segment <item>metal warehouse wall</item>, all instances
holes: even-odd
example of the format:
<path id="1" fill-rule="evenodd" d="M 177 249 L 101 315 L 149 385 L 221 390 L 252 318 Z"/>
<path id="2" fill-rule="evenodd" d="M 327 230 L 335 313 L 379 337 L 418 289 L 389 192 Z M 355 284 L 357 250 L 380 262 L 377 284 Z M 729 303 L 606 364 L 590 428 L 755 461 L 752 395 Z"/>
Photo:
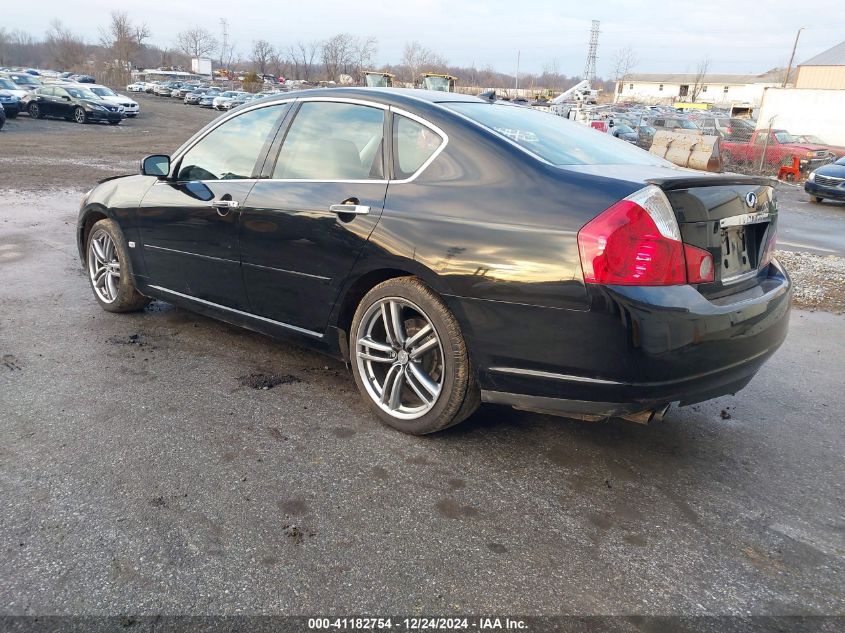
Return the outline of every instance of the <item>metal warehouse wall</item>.
<path id="1" fill-rule="evenodd" d="M 809 89 L 845 89 L 845 65 L 838 66 L 800 66 L 798 70 L 798 75 L 796 81 L 796 88 Z"/>
<path id="2" fill-rule="evenodd" d="M 845 90 L 802 89 L 792 88 L 768 88 L 764 94 L 762 105 L 758 112 L 757 129 L 769 128 L 770 119 L 775 118 L 771 123 L 772 128 L 784 129 L 793 134 L 815 134 L 827 143 L 845 146 L 845 119 L 842 115 L 845 110 Z"/>

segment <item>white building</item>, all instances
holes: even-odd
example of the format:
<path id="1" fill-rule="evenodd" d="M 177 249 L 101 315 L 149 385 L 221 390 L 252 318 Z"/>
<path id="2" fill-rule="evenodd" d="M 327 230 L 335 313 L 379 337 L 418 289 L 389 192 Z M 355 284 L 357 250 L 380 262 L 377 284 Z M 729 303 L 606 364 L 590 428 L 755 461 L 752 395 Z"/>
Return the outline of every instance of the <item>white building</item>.
<path id="1" fill-rule="evenodd" d="M 743 105 L 758 107 L 762 100 L 764 90 L 768 87 L 780 86 L 782 81 L 781 73 L 768 73 L 761 75 L 740 75 L 708 74 L 696 81 L 696 74 L 628 74 L 624 80 L 617 81 L 614 101 L 632 101 L 649 104 L 665 104 L 670 105 L 677 102 L 691 102 L 697 92 L 696 102 L 722 106 Z"/>

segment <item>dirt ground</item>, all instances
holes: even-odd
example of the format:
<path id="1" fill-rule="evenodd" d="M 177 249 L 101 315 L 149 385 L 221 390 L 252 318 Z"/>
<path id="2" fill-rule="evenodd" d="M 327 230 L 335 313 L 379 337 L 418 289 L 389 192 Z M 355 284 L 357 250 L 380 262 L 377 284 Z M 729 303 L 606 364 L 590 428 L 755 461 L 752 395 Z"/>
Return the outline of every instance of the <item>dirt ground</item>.
<path id="1" fill-rule="evenodd" d="M 101 179 L 121 174 L 137 173 L 139 162 L 144 156 L 155 153 L 171 153 L 193 134 L 221 113 L 214 110 L 186 105 L 177 99 L 130 93 L 131 98 L 139 102 L 141 109 L 140 117 L 124 120 L 120 125 L 94 124 L 82 125 L 60 119 L 30 119 L 25 113 L 14 119 L 9 119 L 0 134 L 0 147 L 15 149 L 0 153 L 0 187 L 19 190 L 70 189 L 87 190 Z M 18 167 L 22 160 L 26 163 L 25 170 Z"/>

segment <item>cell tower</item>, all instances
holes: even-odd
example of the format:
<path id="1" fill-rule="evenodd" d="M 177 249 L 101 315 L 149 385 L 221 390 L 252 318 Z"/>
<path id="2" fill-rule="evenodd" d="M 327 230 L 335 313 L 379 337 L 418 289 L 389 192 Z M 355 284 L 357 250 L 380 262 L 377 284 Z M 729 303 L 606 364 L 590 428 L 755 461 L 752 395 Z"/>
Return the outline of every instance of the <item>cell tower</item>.
<path id="1" fill-rule="evenodd" d="M 222 30 L 222 40 L 220 52 L 220 65 L 225 66 L 227 62 L 228 38 L 228 22 L 226 18 L 221 18 L 220 22 Z"/>
<path id="2" fill-rule="evenodd" d="M 590 38 L 587 59 L 583 75 L 583 79 L 593 83 L 596 78 L 596 66 L 598 39 L 600 31 L 599 28 L 600 24 L 600 20 L 593 20 L 590 34 Z"/>

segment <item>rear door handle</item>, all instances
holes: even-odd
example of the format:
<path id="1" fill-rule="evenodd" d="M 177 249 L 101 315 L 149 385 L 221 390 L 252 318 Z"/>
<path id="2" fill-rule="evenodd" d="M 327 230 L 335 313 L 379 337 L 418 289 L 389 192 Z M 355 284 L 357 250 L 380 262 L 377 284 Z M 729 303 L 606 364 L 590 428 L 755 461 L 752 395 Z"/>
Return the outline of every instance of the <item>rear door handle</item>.
<path id="1" fill-rule="evenodd" d="M 234 200 L 213 200 L 211 203 L 211 207 L 219 209 L 228 209 L 226 210 L 234 209 L 239 207 L 239 202 Z"/>
<path id="2" fill-rule="evenodd" d="M 329 211 L 340 214 L 344 214 L 365 215 L 370 213 L 370 206 L 353 204 L 336 204 L 329 207 Z"/>

